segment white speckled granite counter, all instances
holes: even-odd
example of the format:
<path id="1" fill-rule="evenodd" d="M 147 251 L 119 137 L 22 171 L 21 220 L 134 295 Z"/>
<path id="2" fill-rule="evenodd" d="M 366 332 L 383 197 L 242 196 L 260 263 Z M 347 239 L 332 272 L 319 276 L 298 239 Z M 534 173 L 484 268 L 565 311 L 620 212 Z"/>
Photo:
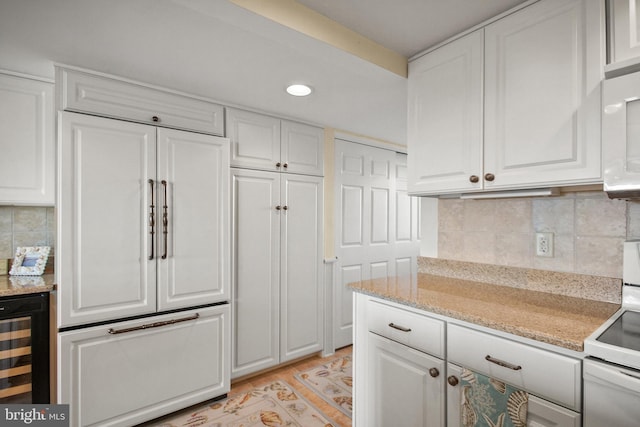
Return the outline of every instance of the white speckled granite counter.
<path id="1" fill-rule="evenodd" d="M 392 277 L 362 281 L 348 284 L 354 291 L 361 292 L 442 315 L 577 351 L 582 352 L 584 340 L 613 314 L 620 308 L 620 304 L 513 287 L 497 285 L 424 273 L 420 273 L 412 277 Z"/>
<path id="2" fill-rule="evenodd" d="M 0 297 L 20 295 L 32 293 L 49 292 L 53 291 L 55 288 L 55 274 L 46 274 L 41 276 L 0 276 Z"/>

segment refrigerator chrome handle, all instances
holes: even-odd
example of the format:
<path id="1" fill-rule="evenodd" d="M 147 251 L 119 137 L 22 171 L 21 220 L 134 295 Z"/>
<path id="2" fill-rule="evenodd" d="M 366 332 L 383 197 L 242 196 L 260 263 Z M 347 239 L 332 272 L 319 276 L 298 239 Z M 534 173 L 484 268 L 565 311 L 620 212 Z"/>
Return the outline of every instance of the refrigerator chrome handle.
<path id="1" fill-rule="evenodd" d="M 167 185 L 167 181 L 162 179 L 161 183 L 163 186 L 164 201 L 163 206 L 163 214 L 162 219 L 163 229 L 162 234 L 163 232 L 163 255 L 161 256 L 162 260 L 167 258 L 168 248 L 168 218 Z"/>
<path id="2" fill-rule="evenodd" d="M 154 192 L 155 194 L 154 185 L 154 181 L 149 178 L 148 183 L 150 187 L 150 193 L 151 197 L 149 208 L 149 216 L 148 220 L 149 228 L 149 233 L 151 238 L 150 253 L 148 259 L 153 261 L 154 257 L 155 237 L 155 211 Z"/>

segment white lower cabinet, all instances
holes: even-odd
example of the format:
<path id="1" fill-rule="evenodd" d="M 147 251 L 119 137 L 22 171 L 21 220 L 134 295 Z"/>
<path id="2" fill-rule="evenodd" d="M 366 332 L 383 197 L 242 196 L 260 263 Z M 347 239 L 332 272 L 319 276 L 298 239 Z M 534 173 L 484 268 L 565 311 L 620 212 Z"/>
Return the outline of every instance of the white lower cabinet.
<path id="1" fill-rule="evenodd" d="M 444 322 L 424 315 L 415 310 L 406 310 L 395 304 L 356 293 L 354 300 L 355 325 L 354 342 L 354 399 L 354 427 L 367 427 L 405 426 L 410 427 L 443 427 L 445 423 L 445 401 Z"/>
<path id="2" fill-rule="evenodd" d="M 444 396 L 443 392 L 444 382 L 444 361 L 440 359 L 369 332 L 369 346 L 368 375 L 371 379 L 367 404 L 367 426 L 376 427 L 396 426 L 417 427 L 443 427 L 445 423 Z"/>
<path id="3" fill-rule="evenodd" d="M 581 415 L 568 409 L 537 397 L 533 395 L 529 395 L 527 417 L 527 427 L 581 427 Z M 461 387 L 459 383 L 459 379 L 462 371 L 462 367 L 448 362 L 447 369 L 447 421 L 449 426 L 461 426 Z"/>
<path id="4" fill-rule="evenodd" d="M 58 390 L 59 402 L 70 404 L 70 426 L 131 426 L 224 394 L 229 391 L 229 339 L 230 333 L 229 304 L 216 306 L 59 333 L 58 344 L 61 354 L 58 360 L 59 381 Z"/>
<path id="5" fill-rule="evenodd" d="M 529 394 L 527 417 L 527 427 L 580 427 L 582 423 L 582 360 L 566 352 L 536 346 L 505 336 L 500 336 L 462 325 L 446 317 L 432 315 L 428 312 L 359 293 L 354 293 L 354 427 L 388 426 L 461 426 L 461 373 L 463 368 L 503 381 Z"/>

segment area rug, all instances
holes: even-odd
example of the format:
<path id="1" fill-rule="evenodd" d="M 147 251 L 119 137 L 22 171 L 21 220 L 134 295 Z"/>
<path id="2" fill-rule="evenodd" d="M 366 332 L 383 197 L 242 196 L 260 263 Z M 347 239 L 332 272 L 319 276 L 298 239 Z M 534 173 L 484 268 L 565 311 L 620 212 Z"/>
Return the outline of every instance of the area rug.
<path id="1" fill-rule="evenodd" d="M 345 356 L 296 375 L 296 377 L 299 381 L 312 390 L 330 404 L 338 409 L 349 417 L 352 417 L 352 360 L 351 356 Z"/>
<path id="2" fill-rule="evenodd" d="M 280 426 L 303 427 L 335 427 L 334 423 L 294 390 L 290 385 L 283 381 L 276 381 L 265 386 L 218 401 L 196 409 L 191 413 L 164 420 L 156 426 L 161 427 L 194 427 L 198 426 L 213 427 L 239 427 L 262 426 L 276 427 Z"/>

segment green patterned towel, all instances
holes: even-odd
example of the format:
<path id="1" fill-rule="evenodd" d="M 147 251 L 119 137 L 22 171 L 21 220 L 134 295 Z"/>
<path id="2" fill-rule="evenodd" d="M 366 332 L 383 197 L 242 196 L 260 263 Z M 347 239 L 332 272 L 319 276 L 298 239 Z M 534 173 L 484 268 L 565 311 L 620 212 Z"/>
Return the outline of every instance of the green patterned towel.
<path id="1" fill-rule="evenodd" d="M 471 371 L 464 368 L 461 377 L 461 427 L 526 427 L 526 422 L 528 403 L 528 393 L 502 382 Z"/>

